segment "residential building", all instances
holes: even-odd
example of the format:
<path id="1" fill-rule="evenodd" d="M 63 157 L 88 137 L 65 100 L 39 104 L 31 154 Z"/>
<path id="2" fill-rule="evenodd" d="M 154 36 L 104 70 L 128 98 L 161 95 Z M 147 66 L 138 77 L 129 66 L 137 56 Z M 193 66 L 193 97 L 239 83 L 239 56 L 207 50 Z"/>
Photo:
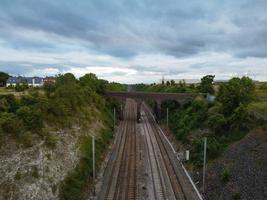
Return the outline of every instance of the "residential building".
<path id="1" fill-rule="evenodd" d="M 38 87 L 42 86 L 44 82 L 44 78 L 40 77 L 25 77 L 19 76 L 17 77 L 9 77 L 6 83 L 6 85 L 7 87 L 12 86 L 14 86 L 18 84 L 22 84 L 24 83 L 28 85 L 29 86 L 34 87 Z"/>

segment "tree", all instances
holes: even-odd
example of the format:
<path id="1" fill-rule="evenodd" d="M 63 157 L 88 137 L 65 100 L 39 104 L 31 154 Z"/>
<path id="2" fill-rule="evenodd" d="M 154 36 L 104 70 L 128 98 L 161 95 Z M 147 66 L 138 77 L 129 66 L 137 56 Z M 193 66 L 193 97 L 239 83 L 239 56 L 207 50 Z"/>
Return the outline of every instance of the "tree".
<path id="1" fill-rule="evenodd" d="M 213 75 L 208 75 L 204 76 L 201 80 L 200 88 L 200 92 L 205 93 L 214 94 L 215 92 L 213 85 L 213 83 L 215 76 Z"/>
<path id="2" fill-rule="evenodd" d="M 24 122 L 25 127 L 29 130 L 33 130 L 37 131 L 43 128 L 43 122 L 41 112 L 35 107 L 23 106 L 19 108 L 16 113 L 19 119 Z"/>
<path id="3" fill-rule="evenodd" d="M 76 79 L 74 75 L 70 73 L 67 73 L 63 75 L 58 75 L 56 79 L 56 87 L 63 85 L 66 85 L 75 84 L 77 80 Z"/>
<path id="4" fill-rule="evenodd" d="M 223 111 L 226 115 L 232 114 L 234 110 L 240 106 L 242 104 L 245 106 L 252 101 L 255 97 L 255 85 L 253 81 L 253 80 L 248 77 L 245 77 L 239 78 L 236 77 L 231 79 L 226 83 L 222 83 L 220 86 L 217 97 L 218 101 L 222 103 Z"/>
<path id="5" fill-rule="evenodd" d="M 45 92 L 45 95 L 46 93 L 47 97 L 51 97 L 51 95 L 54 91 L 55 93 L 56 86 L 55 88 L 55 83 L 51 82 L 45 82 L 43 88 Z"/>
<path id="6" fill-rule="evenodd" d="M 100 94 L 103 94 L 105 91 L 106 87 L 108 83 L 107 81 L 102 79 L 98 79 L 96 75 L 92 73 L 90 73 L 85 75 L 79 79 L 80 85 L 84 87 L 88 87 L 92 90 Z"/>
<path id="7" fill-rule="evenodd" d="M 4 72 L 0 72 L 0 85 L 1 87 L 6 85 L 6 83 L 9 77 L 9 74 L 8 74 Z"/>
<path id="8" fill-rule="evenodd" d="M 27 83 L 25 82 L 21 82 L 23 83 L 17 83 L 15 87 L 15 91 L 20 92 L 22 92 L 28 89 L 29 88 Z"/>
<path id="9" fill-rule="evenodd" d="M 168 86 L 170 86 L 170 81 L 167 81 L 166 84 Z"/>

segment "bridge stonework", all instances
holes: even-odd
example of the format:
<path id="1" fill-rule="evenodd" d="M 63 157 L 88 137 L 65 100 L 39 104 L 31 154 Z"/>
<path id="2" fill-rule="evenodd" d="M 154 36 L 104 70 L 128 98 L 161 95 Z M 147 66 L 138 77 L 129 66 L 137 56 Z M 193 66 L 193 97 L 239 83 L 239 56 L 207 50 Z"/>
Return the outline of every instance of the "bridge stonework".
<path id="1" fill-rule="evenodd" d="M 137 118 L 139 122 L 141 114 L 140 116 L 141 105 L 143 101 L 150 100 L 154 100 L 156 103 L 154 110 L 154 114 L 156 115 L 156 120 L 160 119 L 161 113 L 161 103 L 167 100 L 173 100 L 182 105 L 189 101 L 193 99 L 193 94 L 189 93 L 160 93 L 140 92 L 106 92 L 105 96 L 115 98 L 121 101 L 123 101 L 127 99 L 127 98 L 131 98 L 135 100 L 137 104 Z"/>

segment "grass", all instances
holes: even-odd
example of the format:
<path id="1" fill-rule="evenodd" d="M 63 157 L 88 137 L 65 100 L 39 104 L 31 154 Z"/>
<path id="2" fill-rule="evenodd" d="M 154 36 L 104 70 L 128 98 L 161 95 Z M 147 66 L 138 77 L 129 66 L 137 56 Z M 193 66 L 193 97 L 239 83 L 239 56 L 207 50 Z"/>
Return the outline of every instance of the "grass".
<path id="1" fill-rule="evenodd" d="M 241 193 L 237 192 L 232 195 L 232 200 L 240 200 L 241 198 Z"/>
<path id="2" fill-rule="evenodd" d="M 1 95 L 14 94 L 16 96 L 20 95 L 22 93 L 20 92 L 16 92 L 14 88 L 12 88 L 0 87 L 0 93 Z"/>
<path id="3" fill-rule="evenodd" d="M 267 116 L 267 102 L 254 102 L 250 104 L 249 104 L 248 108 L 250 112 L 257 112 L 263 114 Z"/>
<path id="4" fill-rule="evenodd" d="M 258 160 L 257 161 L 258 165 L 265 167 L 264 166 L 266 167 L 267 165 L 267 159 L 260 159 Z"/>

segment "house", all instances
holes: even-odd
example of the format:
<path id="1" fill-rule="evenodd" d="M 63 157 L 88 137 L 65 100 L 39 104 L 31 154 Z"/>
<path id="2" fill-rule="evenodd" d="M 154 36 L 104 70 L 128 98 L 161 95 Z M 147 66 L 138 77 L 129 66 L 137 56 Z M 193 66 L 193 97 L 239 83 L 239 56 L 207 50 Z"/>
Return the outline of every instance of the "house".
<path id="1" fill-rule="evenodd" d="M 7 87 L 12 86 L 14 86 L 18 84 L 22 84 L 24 83 L 28 85 L 29 86 L 35 87 L 39 87 L 43 85 L 44 81 L 44 78 L 40 77 L 25 77 L 19 76 L 17 77 L 9 77 L 6 83 L 6 85 Z"/>
<path id="2" fill-rule="evenodd" d="M 56 78 L 52 76 L 48 76 L 44 78 L 44 83 L 47 83 L 45 82 L 50 83 L 55 83 L 56 82 Z"/>

